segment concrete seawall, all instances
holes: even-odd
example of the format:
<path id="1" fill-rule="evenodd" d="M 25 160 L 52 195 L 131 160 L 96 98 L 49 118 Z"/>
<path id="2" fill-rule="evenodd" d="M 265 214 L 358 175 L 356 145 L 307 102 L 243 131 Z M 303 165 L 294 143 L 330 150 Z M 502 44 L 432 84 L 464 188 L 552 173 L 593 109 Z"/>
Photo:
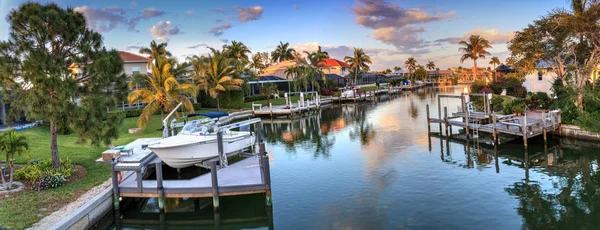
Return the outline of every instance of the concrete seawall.
<path id="1" fill-rule="evenodd" d="M 112 210 L 113 206 L 112 185 L 93 198 L 88 202 L 76 210 L 71 214 L 65 217 L 59 222 L 55 225 L 48 229 L 60 229 L 58 230 L 67 229 L 88 229 L 98 222 L 99 220 Z"/>
<path id="2" fill-rule="evenodd" d="M 583 140 L 594 141 L 600 141 L 600 134 L 598 133 L 582 130 L 580 127 L 572 125 L 566 125 L 562 124 L 561 127 L 560 131 L 560 135 L 566 137 L 570 137 Z"/>

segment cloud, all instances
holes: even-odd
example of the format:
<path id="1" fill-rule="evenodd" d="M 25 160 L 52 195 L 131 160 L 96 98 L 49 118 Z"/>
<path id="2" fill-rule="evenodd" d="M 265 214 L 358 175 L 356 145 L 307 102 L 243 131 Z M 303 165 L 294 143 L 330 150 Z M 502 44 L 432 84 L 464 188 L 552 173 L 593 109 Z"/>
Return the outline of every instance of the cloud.
<path id="1" fill-rule="evenodd" d="M 225 13 L 225 10 L 222 8 L 217 8 L 210 10 L 215 13 Z"/>
<path id="2" fill-rule="evenodd" d="M 242 8 L 238 6 L 235 6 L 237 7 L 233 7 L 238 11 L 238 20 L 241 22 L 246 22 L 254 20 L 259 20 L 262 15 L 263 11 L 263 7 L 261 6 L 257 6 L 246 8 Z"/>
<path id="3" fill-rule="evenodd" d="M 369 28 L 375 29 L 387 27 L 392 27 L 399 28 L 410 24 L 423 23 L 442 20 L 450 18 L 454 16 L 455 12 L 453 11 L 447 14 L 440 14 L 432 15 L 422 11 L 418 8 L 410 9 L 402 9 L 399 5 L 390 3 L 386 0 L 358 0 L 359 4 L 354 5 L 352 9 L 356 17 L 356 22 L 359 24 Z"/>
<path id="4" fill-rule="evenodd" d="M 216 23 L 220 23 L 224 21 L 221 19 L 216 19 L 216 21 L 215 19 Z"/>
<path id="5" fill-rule="evenodd" d="M 145 19 L 162 16 L 163 15 L 166 13 L 163 11 L 156 10 L 155 8 L 147 8 L 149 9 L 144 9 L 142 12 L 142 17 Z"/>
<path id="6" fill-rule="evenodd" d="M 186 47 L 188 49 L 196 49 L 203 46 L 206 47 L 207 47 L 207 44 L 203 43 L 199 43 L 201 44 L 198 44 Z"/>
<path id="7" fill-rule="evenodd" d="M 228 22 L 212 28 L 211 29 L 209 32 L 216 36 L 221 36 L 223 33 L 223 31 L 228 29 L 232 27 L 231 23 Z"/>
<path id="8" fill-rule="evenodd" d="M 436 40 L 433 42 L 456 44 L 463 40 L 467 39 L 472 35 L 479 35 L 487 40 L 492 44 L 503 44 L 509 42 L 513 38 L 515 33 L 511 31 L 503 33 L 497 29 L 493 28 L 489 29 L 484 29 L 481 27 L 479 27 L 466 33 L 461 37 L 449 37 Z"/>
<path id="9" fill-rule="evenodd" d="M 136 50 L 136 51 L 140 50 L 143 46 L 137 45 L 130 45 L 132 46 L 128 46 L 124 49 L 129 50 Z"/>
<path id="10" fill-rule="evenodd" d="M 118 7 L 110 7 L 98 9 L 87 7 L 89 6 L 83 6 L 74 8 L 74 12 L 78 12 L 83 14 L 87 20 L 87 23 L 90 28 L 96 31 L 101 32 L 110 31 L 117 27 L 119 24 L 126 25 L 131 31 L 138 22 L 132 22 L 124 15 L 126 11 Z"/>
<path id="11" fill-rule="evenodd" d="M 171 38 L 170 37 L 181 33 L 180 26 L 176 25 L 174 25 L 169 21 L 160 21 L 154 25 L 150 28 L 150 32 L 155 38 L 155 39 L 163 41 L 167 41 Z"/>
<path id="12" fill-rule="evenodd" d="M 131 16 L 127 15 L 132 9 L 127 10 L 116 6 L 103 8 L 92 8 L 85 5 L 74 8 L 74 11 L 81 13 L 85 16 L 89 27 L 98 32 L 106 32 L 115 29 L 117 26 L 122 25 L 126 26 L 128 31 L 137 31 L 136 28 L 141 19 L 147 19 L 160 16 L 166 13 L 163 11 L 159 11 L 153 8 L 145 9 L 139 14 L 136 16 Z M 136 4 L 134 1 L 132 4 Z"/>
<path id="13" fill-rule="evenodd" d="M 135 6 L 138 4 L 134 1 L 133 1 L 131 2 L 130 3 L 131 6 Z"/>
<path id="14" fill-rule="evenodd" d="M 293 10 L 300 10 L 300 9 L 297 5 L 293 5 L 292 9 L 293 7 Z"/>
<path id="15" fill-rule="evenodd" d="M 187 12 L 186 10 L 186 15 L 193 15 L 196 13 L 192 10 L 188 10 Z"/>
<path id="16" fill-rule="evenodd" d="M 414 24 L 421 24 L 448 19 L 454 17 L 455 11 L 445 14 L 431 14 L 423 11 L 419 8 L 405 9 L 396 4 L 391 3 L 386 0 L 358 0 L 356 4 L 351 8 L 356 17 L 354 22 L 367 28 L 373 29 L 373 38 L 387 44 L 393 45 L 405 53 L 417 55 L 429 52 L 427 47 L 433 44 L 421 38 L 420 34 L 424 32 L 426 27 L 422 25 L 418 26 Z"/>
<path id="17" fill-rule="evenodd" d="M 220 41 L 222 41 L 224 43 L 229 43 L 229 40 L 227 39 L 220 39 Z"/>

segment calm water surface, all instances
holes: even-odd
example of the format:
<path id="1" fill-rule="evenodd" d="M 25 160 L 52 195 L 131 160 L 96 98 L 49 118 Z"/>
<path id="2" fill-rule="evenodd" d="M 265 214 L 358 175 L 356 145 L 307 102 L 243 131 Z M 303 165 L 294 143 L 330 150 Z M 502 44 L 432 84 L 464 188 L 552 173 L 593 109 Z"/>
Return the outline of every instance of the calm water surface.
<path id="1" fill-rule="evenodd" d="M 545 148 L 541 139 L 532 139 L 526 153 L 520 141 L 502 145 L 495 150 L 492 146 L 429 137 L 427 133 L 425 104 L 437 108 L 436 93 L 459 94 L 462 88 L 429 88 L 390 98 L 385 97 L 377 103 L 341 105 L 322 110 L 319 115 L 293 120 L 264 120 L 263 129 L 271 164 L 273 206 L 271 211 L 264 206 L 264 197 L 260 195 L 221 199 L 220 229 L 257 228 L 294 229 L 524 229 L 600 229 L 600 177 L 598 164 L 600 153 L 594 144 L 562 139 L 551 140 Z M 130 200 L 120 213 L 122 217 L 117 224 L 109 217 L 110 228 L 149 229 L 183 229 L 214 228 L 211 200 L 190 200 L 169 200 L 166 214 L 157 214 L 155 200 Z M 440 102 L 453 113 L 459 101 L 450 100 Z M 439 131 L 438 125 L 432 125 L 432 131 Z M 437 110 L 432 109 L 431 115 L 437 117 Z"/>

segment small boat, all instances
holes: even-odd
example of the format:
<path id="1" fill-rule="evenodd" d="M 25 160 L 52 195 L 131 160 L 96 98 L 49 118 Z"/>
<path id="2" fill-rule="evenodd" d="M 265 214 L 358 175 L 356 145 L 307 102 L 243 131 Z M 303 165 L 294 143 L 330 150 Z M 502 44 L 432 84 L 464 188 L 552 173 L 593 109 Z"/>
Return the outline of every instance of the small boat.
<path id="1" fill-rule="evenodd" d="M 217 138 L 217 133 L 221 131 L 223 142 L 223 153 L 226 154 L 237 152 L 245 149 L 253 145 L 255 141 L 255 136 L 250 130 L 246 131 L 240 130 L 235 132 L 229 129 L 239 127 L 250 125 L 249 121 L 240 122 L 224 126 L 220 126 L 218 120 L 219 118 L 228 116 L 228 114 L 223 112 L 205 112 L 207 113 L 198 113 L 211 119 L 194 120 L 186 124 L 177 135 L 165 138 L 153 143 L 149 144 L 147 148 L 151 150 L 164 162 L 171 167 L 176 168 L 183 168 L 200 164 L 205 161 L 219 156 L 219 152 Z"/>

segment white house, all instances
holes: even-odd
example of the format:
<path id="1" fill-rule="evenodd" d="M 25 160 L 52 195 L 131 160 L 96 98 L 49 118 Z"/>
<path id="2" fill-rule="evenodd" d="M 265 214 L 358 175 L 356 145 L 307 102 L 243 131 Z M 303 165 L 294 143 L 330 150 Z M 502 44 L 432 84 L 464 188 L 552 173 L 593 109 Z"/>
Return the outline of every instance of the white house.
<path id="1" fill-rule="evenodd" d="M 556 78 L 556 74 L 549 68 L 536 68 L 535 71 L 530 72 L 525 76 L 525 80 L 523 86 L 530 92 L 545 92 L 550 96 L 552 93 L 552 86 Z"/>

